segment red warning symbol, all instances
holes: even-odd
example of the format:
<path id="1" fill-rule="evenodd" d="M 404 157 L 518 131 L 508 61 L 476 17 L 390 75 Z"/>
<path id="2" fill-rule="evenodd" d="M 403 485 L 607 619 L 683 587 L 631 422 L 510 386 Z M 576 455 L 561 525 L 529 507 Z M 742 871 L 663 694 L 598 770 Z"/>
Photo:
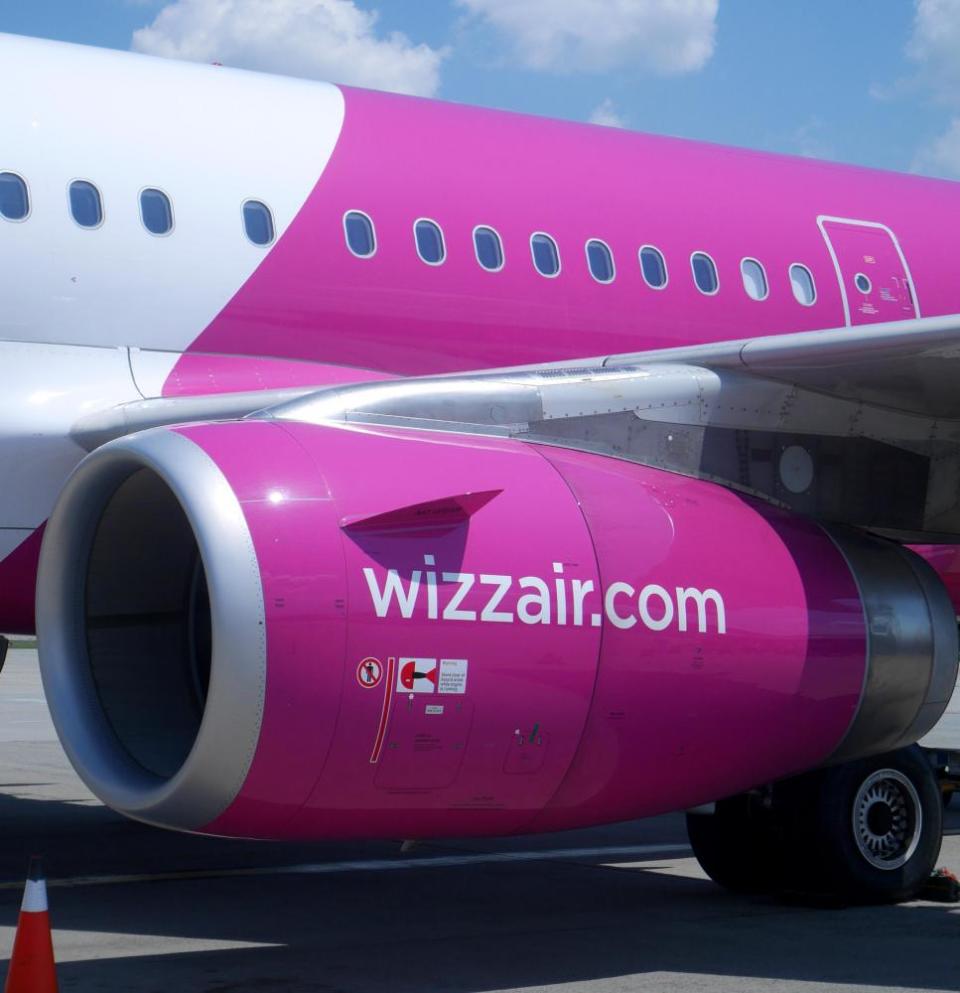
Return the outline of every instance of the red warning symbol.
<path id="1" fill-rule="evenodd" d="M 383 667 L 381 663 L 378 659 L 371 657 L 367 657 L 358 664 L 357 671 L 357 679 L 359 684 L 365 688 L 373 688 L 379 685 L 383 677 Z"/>
<path id="2" fill-rule="evenodd" d="M 397 689 L 417 693 L 432 693 L 436 691 L 438 675 L 438 664 L 436 658 L 400 658 Z"/>

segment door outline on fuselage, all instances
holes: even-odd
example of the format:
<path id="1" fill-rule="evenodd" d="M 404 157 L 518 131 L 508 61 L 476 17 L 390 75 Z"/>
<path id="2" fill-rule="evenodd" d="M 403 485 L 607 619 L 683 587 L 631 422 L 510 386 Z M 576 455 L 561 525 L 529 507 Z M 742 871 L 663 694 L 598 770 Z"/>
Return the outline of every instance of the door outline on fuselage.
<path id="1" fill-rule="evenodd" d="M 915 283 L 911 271 L 896 235 L 890 227 L 882 223 L 829 215 L 817 215 L 817 225 L 820 230 L 833 263 L 839 286 L 843 305 L 845 325 L 848 327 L 852 326 L 849 301 L 843 273 L 828 233 L 825 227 L 826 222 L 878 229 L 886 232 L 891 239 L 902 265 L 908 281 L 910 294 L 913 305 L 915 318 L 920 318 L 920 307 Z"/>

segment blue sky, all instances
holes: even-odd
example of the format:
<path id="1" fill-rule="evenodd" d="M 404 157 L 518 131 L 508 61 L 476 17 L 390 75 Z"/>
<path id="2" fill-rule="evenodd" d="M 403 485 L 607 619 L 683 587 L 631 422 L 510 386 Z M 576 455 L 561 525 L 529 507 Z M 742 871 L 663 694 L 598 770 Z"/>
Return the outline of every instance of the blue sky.
<path id="1" fill-rule="evenodd" d="M 636 129 L 863 164 L 960 178 L 960 0 L 619 0 L 99 0 L 0 0 L 0 30 L 323 78 L 577 120 L 595 120 Z"/>

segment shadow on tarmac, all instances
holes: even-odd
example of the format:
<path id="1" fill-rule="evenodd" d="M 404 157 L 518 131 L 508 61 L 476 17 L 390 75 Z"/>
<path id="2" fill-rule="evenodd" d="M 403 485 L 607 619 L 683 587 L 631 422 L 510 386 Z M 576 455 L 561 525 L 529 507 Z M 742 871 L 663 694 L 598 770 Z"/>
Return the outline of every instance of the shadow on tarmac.
<path id="1" fill-rule="evenodd" d="M 735 898 L 693 874 L 689 858 L 607 865 L 624 859 L 617 855 L 573 861 L 547 861 L 318 875 L 302 874 L 167 881 L 51 889 L 51 915 L 58 933 L 85 932 L 80 951 L 58 966 L 63 990 L 354 991 L 385 993 L 513 990 L 572 984 L 567 990 L 766 990 L 808 981 L 836 986 L 954 990 L 960 986 L 960 962 L 956 954 L 960 915 L 953 907 L 928 904 L 825 910 Z M 175 835 L 125 820 L 97 805 L 0 795 L 0 823 L 5 824 L 0 869 L 4 880 L 22 879 L 26 855 L 37 847 L 46 855 L 49 877 L 292 864 L 398 857 L 396 842 L 276 845 Z M 683 841 L 681 818 L 672 817 L 563 835 L 426 845 L 413 859 L 457 851 L 502 851 Z M 0 892 L 0 924 L 14 925 L 20 898 L 19 888 Z M 950 831 L 960 834 L 960 811 L 949 812 Z M 44 789 L 36 783 L 1 787 L 18 791 Z M 230 943 L 250 943 L 250 947 L 218 947 Z"/>
<path id="2" fill-rule="evenodd" d="M 200 884 L 157 884 L 139 891 L 135 907 L 105 890 L 74 893 L 54 910 L 59 928 L 117 933 L 156 934 L 273 944 L 279 946 L 67 963 L 59 971 L 65 989 L 249 990 L 486 991 L 584 983 L 635 975 L 657 983 L 657 975 L 762 979 L 762 988 L 783 980 L 843 985 L 956 990 L 958 918 L 946 907 L 920 906 L 839 911 L 800 910 L 730 898 L 705 881 L 663 876 L 645 870 L 528 864 L 398 873 L 364 873 L 335 877 L 281 877 Z"/>

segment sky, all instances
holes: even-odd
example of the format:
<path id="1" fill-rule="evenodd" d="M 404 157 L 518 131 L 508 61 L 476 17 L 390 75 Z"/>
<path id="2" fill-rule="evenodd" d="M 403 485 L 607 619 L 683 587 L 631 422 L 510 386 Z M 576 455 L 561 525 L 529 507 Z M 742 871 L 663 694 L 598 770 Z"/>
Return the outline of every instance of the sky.
<path id="1" fill-rule="evenodd" d="M 461 102 L 878 167 L 960 179 L 960 0 L 108 0 L 0 0 L 0 31 L 37 36 L 404 92 Z"/>

